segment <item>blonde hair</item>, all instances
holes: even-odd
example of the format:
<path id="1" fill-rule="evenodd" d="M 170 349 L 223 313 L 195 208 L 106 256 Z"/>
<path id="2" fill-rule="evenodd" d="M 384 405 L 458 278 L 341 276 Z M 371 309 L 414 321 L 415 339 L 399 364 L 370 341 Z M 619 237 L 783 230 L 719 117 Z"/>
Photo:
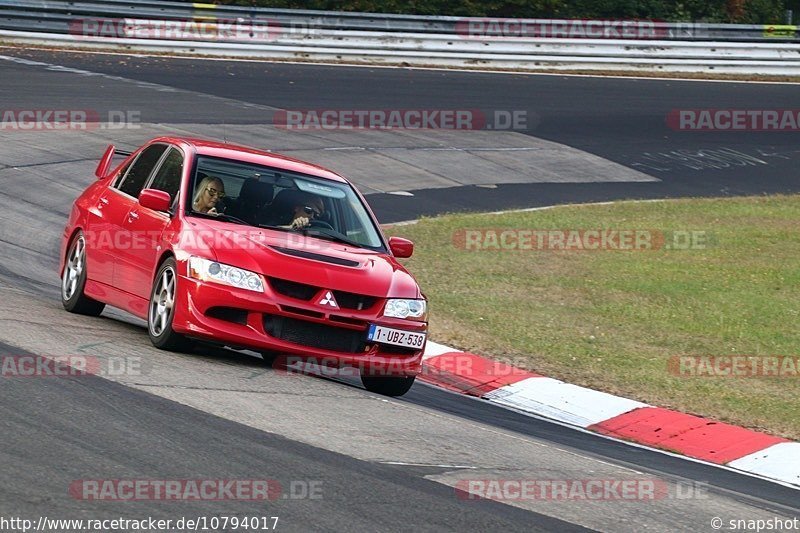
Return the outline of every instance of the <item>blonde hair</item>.
<path id="1" fill-rule="evenodd" d="M 205 190 L 213 183 L 219 183 L 221 191 L 219 192 L 224 192 L 224 184 L 220 178 L 212 176 L 207 176 L 202 179 L 195 190 L 195 193 L 193 198 L 192 205 L 193 206 L 199 202 L 202 195 Z"/>

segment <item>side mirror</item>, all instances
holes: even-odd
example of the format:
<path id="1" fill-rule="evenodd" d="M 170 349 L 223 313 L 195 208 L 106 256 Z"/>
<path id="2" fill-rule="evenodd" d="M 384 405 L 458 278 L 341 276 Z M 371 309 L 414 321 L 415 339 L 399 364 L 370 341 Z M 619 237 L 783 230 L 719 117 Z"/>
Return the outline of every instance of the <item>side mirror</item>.
<path id="1" fill-rule="evenodd" d="M 139 196 L 139 204 L 143 207 L 157 211 L 165 212 L 170 210 L 171 198 L 167 192 L 155 189 L 143 189 Z"/>
<path id="2" fill-rule="evenodd" d="M 95 175 L 98 179 L 102 179 L 106 177 L 110 168 L 112 160 L 115 154 L 115 148 L 113 145 L 109 145 L 100 160 L 96 169 Z"/>
<path id="3" fill-rule="evenodd" d="M 412 256 L 414 248 L 413 242 L 407 239 L 393 236 L 389 238 L 388 244 L 391 252 L 397 258 L 408 258 Z"/>

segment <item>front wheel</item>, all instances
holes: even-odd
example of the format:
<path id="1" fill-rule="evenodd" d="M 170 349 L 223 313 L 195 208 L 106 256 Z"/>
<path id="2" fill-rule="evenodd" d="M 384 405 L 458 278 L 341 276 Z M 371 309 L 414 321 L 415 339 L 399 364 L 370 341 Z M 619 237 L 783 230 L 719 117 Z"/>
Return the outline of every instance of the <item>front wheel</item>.
<path id="1" fill-rule="evenodd" d="M 61 298 L 63 307 L 69 312 L 92 316 L 99 316 L 106 305 L 90 298 L 83 294 L 87 278 L 86 261 L 86 241 L 81 231 L 73 239 L 69 247 L 62 276 Z"/>
<path id="2" fill-rule="evenodd" d="M 188 348 L 188 341 L 184 336 L 175 332 L 172 328 L 175 311 L 175 306 L 178 280 L 175 259 L 170 257 L 160 267 L 154 281 L 149 303 L 148 320 L 148 331 L 151 342 L 156 348 L 173 351 L 177 351 Z"/>
<path id="3" fill-rule="evenodd" d="M 414 383 L 415 376 L 405 377 L 394 377 L 372 376 L 365 375 L 362 371 L 361 379 L 364 386 L 368 391 L 386 396 L 395 397 L 401 396 L 408 392 Z"/>

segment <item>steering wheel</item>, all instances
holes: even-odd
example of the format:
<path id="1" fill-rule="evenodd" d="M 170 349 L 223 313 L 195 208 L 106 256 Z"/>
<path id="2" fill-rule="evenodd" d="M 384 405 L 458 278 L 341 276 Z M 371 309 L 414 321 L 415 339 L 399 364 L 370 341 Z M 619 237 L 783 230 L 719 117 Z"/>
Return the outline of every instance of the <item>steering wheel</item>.
<path id="1" fill-rule="evenodd" d="M 312 219 L 309 224 L 309 227 L 316 227 L 325 229 L 329 229 L 333 231 L 336 231 L 331 224 L 323 220 L 316 219 Z"/>

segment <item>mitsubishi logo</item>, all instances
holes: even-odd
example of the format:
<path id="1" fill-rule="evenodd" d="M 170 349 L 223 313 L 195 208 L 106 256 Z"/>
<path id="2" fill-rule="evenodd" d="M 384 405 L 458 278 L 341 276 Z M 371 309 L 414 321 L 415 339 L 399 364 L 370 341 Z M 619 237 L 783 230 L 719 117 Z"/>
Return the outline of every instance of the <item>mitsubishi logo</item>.
<path id="1" fill-rule="evenodd" d="M 329 306 L 337 310 L 339 307 L 331 291 L 327 291 L 324 297 L 319 301 L 319 305 L 324 306 Z"/>

